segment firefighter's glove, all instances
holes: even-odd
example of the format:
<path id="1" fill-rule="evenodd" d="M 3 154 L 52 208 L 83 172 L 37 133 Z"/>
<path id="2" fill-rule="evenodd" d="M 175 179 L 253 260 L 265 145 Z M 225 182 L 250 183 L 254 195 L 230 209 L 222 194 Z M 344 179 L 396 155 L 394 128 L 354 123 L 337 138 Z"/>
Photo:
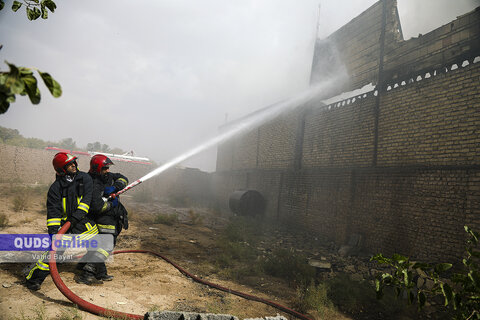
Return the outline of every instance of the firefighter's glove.
<path id="1" fill-rule="evenodd" d="M 119 202 L 118 197 L 113 198 L 111 201 L 110 199 L 111 203 L 111 207 L 114 208 L 118 206 Z"/>
<path id="2" fill-rule="evenodd" d="M 122 177 L 116 180 L 115 180 L 113 185 L 115 188 L 115 192 L 117 192 L 123 189 L 127 186 L 128 182 L 128 179 L 126 177 Z"/>
<path id="3" fill-rule="evenodd" d="M 114 186 L 109 186 L 104 188 L 104 196 L 107 197 L 108 197 L 116 191 Z"/>
<path id="4" fill-rule="evenodd" d="M 46 227 L 48 228 L 48 232 L 50 235 L 57 234 L 59 229 L 60 229 L 60 226 L 48 226 L 50 227 Z"/>
<path id="5" fill-rule="evenodd" d="M 76 225 L 81 219 L 79 219 L 73 215 L 72 215 L 66 219 L 68 220 L 66 221 L 70 222 L 71 226 L 70 224 L 70 230 L 74 228 Z"/>

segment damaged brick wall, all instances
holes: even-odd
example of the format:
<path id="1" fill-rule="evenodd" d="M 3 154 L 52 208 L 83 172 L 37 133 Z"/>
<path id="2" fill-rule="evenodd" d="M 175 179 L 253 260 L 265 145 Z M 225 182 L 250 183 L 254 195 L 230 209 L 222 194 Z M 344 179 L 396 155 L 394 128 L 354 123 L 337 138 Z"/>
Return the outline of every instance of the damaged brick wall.
<path id="1" fill-rule="evenodd" d="M 321 238 L 342 244 L 346 242 L 349 234 L 358 233 L 363 236 L 365 249 L 371 252 L 401 253 L 425 260 L 451 261 L 462 254 L 464 237 L 463 224 L 480 231 L 480 63 L 476 62 L 480 59 L 480 10 L 475 10 L 425 35 L 403 42 L 395 0 L 380 1 L 328 38 L 342 48 L 342 57 L 351 76 L 350 82 L 340 91 L 357 88 L 371 82 L 378 85 L 373 91 L 325 106 L 313 102 L 258 128 L 219 147 L 215 189 L 220 204 L 226 210 L 230 193 L 238 189 L 256 189 L 267 198 L 267 216 Z M 385 27 L 383 57 L 379 43 L 382 26 Z M 349 42 L 352 37 L 365 41 Z"/>

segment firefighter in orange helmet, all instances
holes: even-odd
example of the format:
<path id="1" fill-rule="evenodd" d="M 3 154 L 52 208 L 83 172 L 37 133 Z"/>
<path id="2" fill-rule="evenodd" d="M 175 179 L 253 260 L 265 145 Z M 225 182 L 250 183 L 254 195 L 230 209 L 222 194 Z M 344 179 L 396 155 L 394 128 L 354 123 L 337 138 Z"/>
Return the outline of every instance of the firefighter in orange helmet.
<path id="1" fill-rule="evenodd" d="M 70 154 L 63 152 L 59 152 L 54 157 L 52 162 L 56 173 L 56 179 L 50 187 L 47 196 L 47 228 L 50 235 L 56 234 L 63 224 L 68 220 L 71 224 L 68 233 L 78 234 L 82 234 L 85 239 L 89 239 L 99 233 L 94 221 L 86 217 L 89 210 L 92 197 L 93 185 L 91 177 L 86 173 L 78 170 L 77 162 L 77 158 Z M 48 252 L 47 250 L 31 269 L 26 277 L 26 287 L 32 290 L 38 290 L 49 273 L 49 267 L 47 259 Z M 87 284 L 100 283 L 95 277 L 95 270 L 94 266 L 91 262 L 105 261 L 105 250 L 99 249 L 96 251 L 89 251 L 85 256 L 85 261 L 91 261 L 82 265 L 84 271 L 76 279 L 77 282 Z"/>
<path id="2" fill-rule="evenodd" d="M 114 164 L 106 155 L 98 154 L 92 157 L 90 161 L 90 168 L 89 173 L 93 180 L 93 191 L 91 204 L 91 208 L 88 215 L 96 222 L 100 234 L 109 234 L 113 235 L 115 244 L 116 240 L 122 229 L 128 229 L 128 224 L 127 211 L 123 205 L 119 202 L 119 198 L 114 195 L 128 185 L 128 179 L 123 175 L 119 173 L 110 173 L 110 166 Z M 107 270 L 105 264 L 97 264 L 98 269 L 97 278 L 105 281 L 112 280 L 113 276 L 107 274 Z"/>

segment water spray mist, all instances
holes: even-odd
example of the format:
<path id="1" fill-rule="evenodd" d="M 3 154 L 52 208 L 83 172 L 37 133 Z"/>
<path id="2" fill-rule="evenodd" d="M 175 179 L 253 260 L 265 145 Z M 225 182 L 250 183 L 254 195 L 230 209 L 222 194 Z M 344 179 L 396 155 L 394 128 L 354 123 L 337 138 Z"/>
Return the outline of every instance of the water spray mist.
<path id="1" fill-rule="evenodd" d="M 118 192 L 115 196 L 119 195 L 147 180 L 188 159 L 193 156 L 205 150 L 229 139 L 236 135 L 244 132 L 250 129 L 257 127 L 263 123 L 276 117 L 284 112 L 293 110 L 298 107 L 315 98 L 319 98 L 327 92 L 344 82 L 346 78 L 345 73 L 341 72 L 339 75 L 326 81 L 316 84 L 308 89 L 293 97 L 252 114 L 244 119 L 227 130 L 173 159 L 159 167 L 137 180 L 131 183 L 122 190 Z"/>

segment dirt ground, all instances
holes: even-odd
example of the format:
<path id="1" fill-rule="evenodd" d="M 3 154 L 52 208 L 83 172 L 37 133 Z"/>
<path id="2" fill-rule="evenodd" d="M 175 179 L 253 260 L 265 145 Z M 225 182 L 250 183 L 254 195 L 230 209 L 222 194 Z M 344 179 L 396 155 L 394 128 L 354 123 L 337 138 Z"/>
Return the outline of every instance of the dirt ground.
<path id="1" fill-rule="evenodd" d="M 97 305 L 119 311 L 143 315 L 149 311 L 176 311 L 230 314 L 241 318 L 249 318 L 282 315 L 292 320 L 293 317 L 265 304 L 244 299 L 197 283 L 186 277 L 171 265 L 159 258 L 147 254 L 130 253 L 115 255 L 113 261 L 107 265 L 110 274 L 115 276 L 114 280 L 97 286 L 78 285 L 73 279 L 76 271 L 73 265 L 63 265 L 59 267 L 61 277 L 67 286 L 81 298 Z M 255 285 L 247 285 L 219 279 L 211 263 L 218 231 L 226 223 L 225 219 L 211 214 L 207 211 L 195 210 L 203 216 L 202 224 L 194 225 L 187 222 L 188 210 L 175 209 L 163 204 L 149 205 L 135 203 L 129 195 L 123 195 L 122 201 L 130 211 L 130 229 L 122 231 L 115 250 L 130 249 L 141 249 L 155 251 L 167 257 L 188 271 L 209 281 L 228 288 L 267 299 L 288 307 L 296 291 L 276 278 L 249 279 L 249 283 Z M 96 316 L 80 310 L 61 294 L 49 276 L 39 291 L 33 292 L 23 287 L 23 273 L 28 264 L 2 263 L 0 267 L 0 319 L 101 319 Z M 13 210 L 13 193 L 0 194 L 0 212 L 8 215 L 8 224 L 0 229 L 0 233 L 46 233 L 45 194 L 40 193 L 29 196 L 26 209 L 17 212 Z M 153 224 L 153 216 L 159 212 L 166 213 L 176 212 L 180 221 L 171 226 L 160 224 Z M 339 313 L 334 319 L 349 319 Z"/>

